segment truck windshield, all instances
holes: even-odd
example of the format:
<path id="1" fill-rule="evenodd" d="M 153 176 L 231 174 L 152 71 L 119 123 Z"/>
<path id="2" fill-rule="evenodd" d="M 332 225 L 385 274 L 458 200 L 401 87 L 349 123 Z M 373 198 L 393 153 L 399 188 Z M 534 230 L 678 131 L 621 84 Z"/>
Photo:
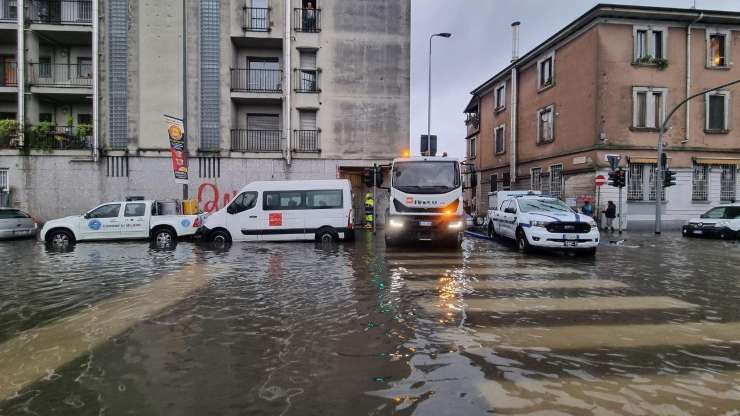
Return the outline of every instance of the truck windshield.
<path id="1" fill-rule="evenodd" d="M 459 167 L 456 162 L 398 162 L 393 165 L 393 187 L 403 192 L 410 193 L 447 193 L 461 186 Z"/>
<path id="2" fill-rule="evenodd" d="M 570 208 L 560 200 L 552 199 L 522 199 L 518 201 L 520 210 L 525 213 L 532 212 L 573 212 Z"/>

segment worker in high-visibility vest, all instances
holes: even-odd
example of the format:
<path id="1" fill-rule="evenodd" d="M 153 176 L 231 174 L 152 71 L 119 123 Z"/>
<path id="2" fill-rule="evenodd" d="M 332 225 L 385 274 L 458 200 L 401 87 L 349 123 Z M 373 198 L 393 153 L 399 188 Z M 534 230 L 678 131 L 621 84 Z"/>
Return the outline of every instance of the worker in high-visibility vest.
<path id="1" fill-rule="evenodd" d="M 372 228 L 373 226 L 374 217 L 373 213 L 374 209 L 374 200 L 371 193 L 366 193 L 365 197 L 365 201 L 364 205 L 365 209 L 366 228 Z"/>

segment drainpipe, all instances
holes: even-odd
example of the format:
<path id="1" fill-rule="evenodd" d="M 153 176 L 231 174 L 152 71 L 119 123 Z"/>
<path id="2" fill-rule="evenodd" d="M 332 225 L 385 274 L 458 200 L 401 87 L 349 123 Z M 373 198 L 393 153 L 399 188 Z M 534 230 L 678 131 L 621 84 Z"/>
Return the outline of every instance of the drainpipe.
<path id="1" fill-rule="evenodd" d="M 692 61 L 691 56 L 692 28 L 692 26 L 699 22 L 704 17 L 704 13 L 702 11 L 697 18 L 688 25 L 687 30 L 687 36 L 686 57 L 687 61 L 686 68 L 686 97 L 691 96 L 691 76 L 692 78 L 691 65 Z M 690 106 L 690 102 L 687 102 L 685 112 L 686 117 L 685 124 L 685 137 L 682 143 L 688 143 L 690 139 L 690 129 L 691 123 Z"/>
<path id="2" fill-rule="evenodd" d="M 25 124 L 25 70 L 26 66 L 25 57 L 25 50 L 24 5 L 24 0 L 18 0 L 17 5 L 17 19 L 18 17 L 17 36 L 16 66 L 17 101 L 18 113 L 18 118 L 19 128 L 17 133 L 19 144 L 24 146 L 25 142 L 24 132 Z"/>
<path id="3" fill-rule="evenodd" d="M 99 158 L 99 118 L 99 104 L 98 100 L 99 96 L 99 62 L 98 49 L 99 35 L 98 31 L 99 27 L 99 22 L 98 18 L 99 8 L 98 0 L 92 0 L 92 57 L 93 89 L 93 101 L 92 105 L 93 109 L 93 126 L 92 133 L 93 137 L 92 156 L 93 162 L 97 162 Z"/>
<path id="4" fill-rule="evenodd" d="M 284 53 L 283 60 L 283 115 L 283 124 L 286 140 L 286 162 L 290 166 L 292 157 L 292 120 L 291 87 L 291 39 L 292 34 L 291 15 L 291 0 L 284 0 L 284 31 L 283 49 Z"/>

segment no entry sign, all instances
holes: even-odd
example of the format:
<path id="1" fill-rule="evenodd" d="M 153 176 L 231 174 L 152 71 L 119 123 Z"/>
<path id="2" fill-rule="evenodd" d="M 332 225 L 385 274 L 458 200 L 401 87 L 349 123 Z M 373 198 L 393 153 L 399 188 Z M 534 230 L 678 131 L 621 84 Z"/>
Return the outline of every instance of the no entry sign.
<path id="1" fill-rule="evenodd" d="M 595 178 L 595 182 L 596 186 L 603 186 L 606 182 L 606 178 L 602 175 L 597 175 Z"/>

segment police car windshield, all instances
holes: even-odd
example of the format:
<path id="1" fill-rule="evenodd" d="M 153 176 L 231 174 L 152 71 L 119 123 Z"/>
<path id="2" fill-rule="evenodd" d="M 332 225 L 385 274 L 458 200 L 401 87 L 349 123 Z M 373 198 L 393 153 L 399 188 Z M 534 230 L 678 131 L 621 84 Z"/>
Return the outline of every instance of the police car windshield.
<path id="1" fill-rule="evenodd" d="M 461 186 L 458 163 L 454 162 L 396 162 L 393 167 L 393 187 L 407 193 L 444 193 L 449 192 Z"/>
<path id="2" fill-rule="evenodd" d="M 552 199 L 520 199 L 518 202 L 520 211 L 525 213 L 532 212 L 573 212 L 570 208 L 560 200 Z"/>

